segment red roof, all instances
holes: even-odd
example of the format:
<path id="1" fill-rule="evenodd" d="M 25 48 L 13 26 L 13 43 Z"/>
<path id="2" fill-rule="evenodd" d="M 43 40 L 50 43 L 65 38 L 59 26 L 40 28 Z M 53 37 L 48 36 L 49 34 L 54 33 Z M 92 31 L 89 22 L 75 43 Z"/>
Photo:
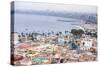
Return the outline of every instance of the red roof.
<path id="1" fill-rule="evenodd" d="M 19 46 L 19 48 L 23 49 L 24 48 L 29 48 L 31 46 L 29 44 L 25 43 L 21 43 Z"/>

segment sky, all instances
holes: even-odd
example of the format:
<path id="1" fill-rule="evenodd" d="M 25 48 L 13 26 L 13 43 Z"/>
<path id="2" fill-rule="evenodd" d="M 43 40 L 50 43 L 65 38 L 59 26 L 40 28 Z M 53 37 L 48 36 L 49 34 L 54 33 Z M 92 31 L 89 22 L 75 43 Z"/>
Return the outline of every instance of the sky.
<path id="1" fill-rule="evenodd" d="M 38 3 L 34 2 L 36 3 L 30 2 L 24 2 L 20 1 L 22 2 L 16 1 L 15 2 L 15 12 L 16 10 L 20 11 L 24 11 L 28 12 L 26 11 L 39 10 L 43 10 L 56 11 L 64 11 L 73 12 L 77 12 L 90 13 L 97 13 L 97 7 L 96 6 L 92 6 L 80 5 L 69 5 L 65 4 L 67 5 L 63 4 L 56 4 L 50 3 L 52 4 L 44 3 Z"/>

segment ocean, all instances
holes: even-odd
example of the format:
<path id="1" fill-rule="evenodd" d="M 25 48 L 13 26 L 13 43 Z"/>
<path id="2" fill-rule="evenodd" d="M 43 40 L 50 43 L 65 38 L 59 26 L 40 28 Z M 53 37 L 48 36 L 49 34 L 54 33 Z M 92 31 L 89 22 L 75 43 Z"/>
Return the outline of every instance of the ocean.
<path id="1" fill-rule="evenodd" d="M 53 16 L 42 15 L 28 14 L 14 13 L 14 32 L 22 33 L 21 32 L 25 33 L 33 32 L 35 32 L 33 31 L 43 33 L 44 31 L 44 33 L 53 31 L 54 32 L 64 32 L 66 30 L 67 31 L 71 31 L 71 29 L 79 29 L 79 27 L 75 26 L 81 24 L 81 20 L 70 18 L 61 17 Z"/>

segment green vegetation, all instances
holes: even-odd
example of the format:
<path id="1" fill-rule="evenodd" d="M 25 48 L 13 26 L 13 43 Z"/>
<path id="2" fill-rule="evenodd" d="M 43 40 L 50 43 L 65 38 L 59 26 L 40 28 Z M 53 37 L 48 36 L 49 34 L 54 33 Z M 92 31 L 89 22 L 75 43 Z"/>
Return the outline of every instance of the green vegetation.
<path id="1" fill-rule="evenodd" d="M 73 29 L 72 28 L 71 33 L 77 37 L 81 37 L 82 35 L 83 33 L 84 35 L 84 31 L 80 29 L 79 30 L 75 29 Z"/>

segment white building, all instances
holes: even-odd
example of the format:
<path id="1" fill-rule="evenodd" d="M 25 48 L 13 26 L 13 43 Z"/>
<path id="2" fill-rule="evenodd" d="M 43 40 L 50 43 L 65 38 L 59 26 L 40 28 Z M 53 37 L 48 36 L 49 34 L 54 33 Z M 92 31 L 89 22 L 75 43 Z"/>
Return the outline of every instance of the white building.
<path id="1" fill-rule="evenodd" d="M 85 39 L 81 41 L 83 43 L 84 41 L 84 46 L 86 50 L 87 48 L 87 50 L 91 48 L 93 43 L 93 40 L 92 39 L 86 40 Z"/>
<path id="2" fill-rule="evenodd" d="M 19 43 L 19 34 L 17 32 L 13 32 L 12 34 L 11 32 L 11 41 L 15 44 Z"/>

